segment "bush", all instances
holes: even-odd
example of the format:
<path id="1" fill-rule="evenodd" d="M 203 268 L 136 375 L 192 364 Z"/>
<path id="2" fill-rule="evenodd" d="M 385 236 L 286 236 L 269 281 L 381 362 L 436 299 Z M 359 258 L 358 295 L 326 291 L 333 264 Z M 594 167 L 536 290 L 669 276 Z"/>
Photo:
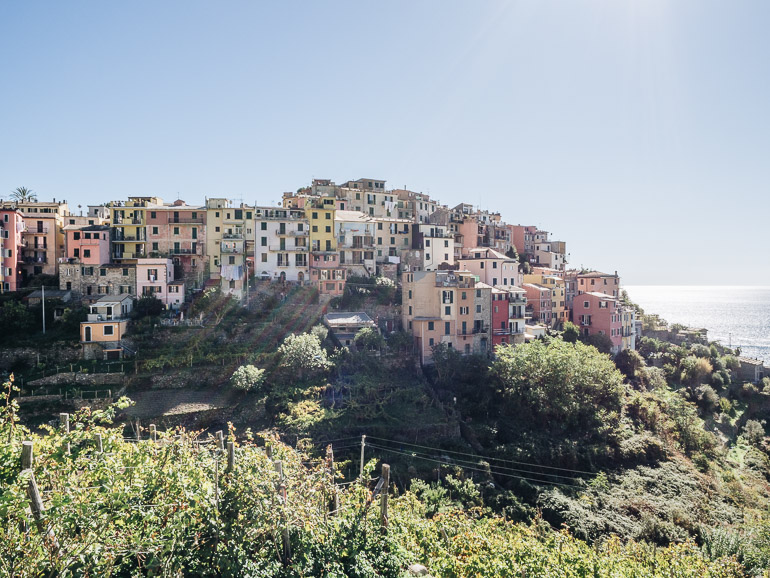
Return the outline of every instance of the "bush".
<path id="1" fill-rule="evenodd" d="M 146 295 L 137 300 L 134 306 L 133 311 L 135 318 L 141 318 L 151 316 L 157 316 L 161 314 L 165 307 L 162 301 L 153 295 Z"/>
<path id="2" fill-rule="evenodd" d="M 251 391 L 256 389 L 265 382 L 265 369 L 260 369 L 253 365 L 244 365 L 236 369 L 231 378 L 230 383 L 234 388 L 245 391 Z"/>
<path id="3" fill-rule="evenodd" d="M 750 444 L 755 446 L 760 444 L 764 438 L 765 432 L 763 424 L 756 420 L 748 420 L 744 426 L 742 432 L 744 439 Z"/>

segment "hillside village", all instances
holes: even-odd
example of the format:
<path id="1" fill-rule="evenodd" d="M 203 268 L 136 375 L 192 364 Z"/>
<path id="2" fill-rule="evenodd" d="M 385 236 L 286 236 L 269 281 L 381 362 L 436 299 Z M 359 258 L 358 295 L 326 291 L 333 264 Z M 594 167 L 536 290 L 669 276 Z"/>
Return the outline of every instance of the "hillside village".
<path id="1" fill-rule="evenodd" d="M 203 205 L 187 205 L 182 199 L 166 204 L 160 197 L 142 196 L 108 202 L 74 214 L 66 201 L 3 201 L 0 205 L 1 255 L 0 280 L 3 292 L 15 292 L 30 284 L 47 285 L 48 297 L 66 303 L 82 302 L 91 312 L 79 329 L 84 358 L 121 359 L 133 353 L 122 339 L 134 298 L 153 296 L 183 321 L 190 297 L 213 286 L 243 302 L 248 301 L 249 279 L 316 288 L 321 304 L 343 295 L 348 281 L 372 276 L 388 279 L 402 288 L 401 315 L 385 315 L 375 323 L 385 334 L 401 328 L 411 334 L 420 363 L 431 364 L 433 345 L 442 344 L 464 354 L 492 354 L 497 344 L 515 344 L 544 335 L 548 328 L 560 328 L 570 319 L 584 336 L 596 336 L 612 354 L 634 348 L 641 329 L 633 308 L 622 303 L 619 275 L 568 268 L 567 244 L 535 226 L 507 224 L 499 213 L 480 210 L 465 202 L 451 208 L 420 192 L 386 188 L 386 181 L 363 178 L 338 185 L 327 179 L 313 179 L 311 186 L 283 194 L 280 207 L 236 204 L 225 198 L 208 198 Z M 39 303 L 42 296 L 40 290 L 29 297 Z M 58 291 L 51 291 L 50 282 L 58 283 Z"/>

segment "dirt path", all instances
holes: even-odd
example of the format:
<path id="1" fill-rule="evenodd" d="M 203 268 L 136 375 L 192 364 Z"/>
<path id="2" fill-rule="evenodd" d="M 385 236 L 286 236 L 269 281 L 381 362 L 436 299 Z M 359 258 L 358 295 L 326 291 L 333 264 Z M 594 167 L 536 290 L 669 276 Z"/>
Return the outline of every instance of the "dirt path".
<path id="1" fill-rule="evenodd" d="M 130 416 L 140 418 L 145 418 L 186 414 L 228 407 L 234 405 L 237 392 L 229 389 L 220 389 L 205 391 L 193 391 L 177 389 L 159 390 L 135 392 L 128 395 L 137 403 L 124 411 Z"/>

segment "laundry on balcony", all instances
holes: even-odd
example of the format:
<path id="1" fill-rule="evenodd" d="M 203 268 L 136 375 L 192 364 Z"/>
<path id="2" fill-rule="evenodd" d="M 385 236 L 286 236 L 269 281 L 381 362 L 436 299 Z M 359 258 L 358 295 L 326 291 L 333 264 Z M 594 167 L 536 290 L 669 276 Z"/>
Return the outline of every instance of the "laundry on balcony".
<path id="1" fill-rule="evenodd" d="M 222 265 L 220 275 L 224 279 L 230 281 L 243 279 L 244 274 L 244 265 Z"/>

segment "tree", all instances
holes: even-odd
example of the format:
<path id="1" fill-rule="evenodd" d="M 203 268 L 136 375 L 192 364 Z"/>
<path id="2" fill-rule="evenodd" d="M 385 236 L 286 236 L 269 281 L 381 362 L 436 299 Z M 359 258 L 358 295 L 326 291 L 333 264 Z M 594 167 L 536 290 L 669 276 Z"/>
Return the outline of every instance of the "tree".
<path id="1" fill-rule="evenodd" d="M 629 379 L 634 379 L 641 368 L 645 366 L 644 358 L 636 351 L 627 349 L 620 352 L 615 358 L 615 363 L 619 370 Z"/>
<path id="2" fill-rule="evenodd" d="M 562 335 L 563 341 L 570 343 L 574 343 L 578 341 L 579 337 L 579 328 L 574 324 L 570 322 L 566 322 L 564 328 Z"/>
<path id="3" fill-rule="evenodd" d="M 250 391 L 255 390 L 265 381 L 265 370 L 252 365 L 244 365 L 235 370 L 231 378 L 230 382 L 233 387 L 245 391 Z"/>
<path id="4" fill-rule="evenodd" d="M 11 194 L 12 199 L 17 202 L 33 202 L 37 201 L 37 195 L 32 190 L 25 187 L 17 187 Z"/>
<path id="5" fill-rule="evenodd" d="M 358 331 L 354 337 L 354 343 L 359 347 L 370 350 L 380 349 L 384 343 L 384 340 L 382 336 L 375 328 L 365 327 Z"/>
<path id="6" fill-rule="evenodd" d="M 615 427 L 619 420 L 622 404 L 623 378 L 610 359 L 593 348 L 579 342 L 572 345 L 556 338 L 549 343 L 537 341 L 514 347 L 498 347 L 492 370 L 502 391 L 503 411 L 523 417 L 529 417 L 533 426 L 557 428 L 563 431 L 593 433 Z"/>
<path id="7" fill-rule="evenodd" d="M 511 245 L 505 254 L 507 257 L 517 261 L 519 260 L 519 256 L 516 249 L 514 245 Z"/>
<path id="8" fill-rule="evenodd" d="M 688 356 L 683 359 L 680 365 L 680 382 L 694 386 L 700 384 L 713 373 L 713 367 L 707 359 L 693 356 Z"/>
<path id="9" fill-rule="evenodd" d="M 164 305 L 162 301 L 153 295 L 146 295 L 137 300 L 133 310 L 136 317 L 140 318 L 148 316 L 155 316 L 160 315 L 164 308 Z"/>
<path id="10" fill-rule="evenodd" d="M 590 345 L 596 348 L 599 352 L 607 354 L 611 353 L 613 345 L 610 337 L 605 334 L 597 333 L 592 335 L 582 336 L 581 339 L 586 345 Z"/>
<path id="11" fill-rule="evenodd" d="M 328 360 L 326 352 L 321 346 L 320 341 L 316 335 L 306 333 L 298 335 L 292 334 L 286 337 L 278 350 L 281 360 L 281 366 L 291 372 L 295 373 L 300 380 L 327 371 L 333 364 Z"/>

